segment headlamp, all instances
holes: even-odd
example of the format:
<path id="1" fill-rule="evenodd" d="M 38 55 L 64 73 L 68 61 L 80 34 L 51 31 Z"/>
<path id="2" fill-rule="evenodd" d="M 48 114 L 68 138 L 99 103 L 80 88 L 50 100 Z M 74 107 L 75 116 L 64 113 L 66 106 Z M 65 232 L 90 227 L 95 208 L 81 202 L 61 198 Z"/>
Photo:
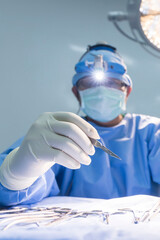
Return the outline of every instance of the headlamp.
<path id="1" fill-rule="evenodd" d="M 105 74 L 104 72 L 99 70 L 95 70 L 92 75 L 94 76 L 92 77 L 96 79 L 96 80 L 100 81 L 104 80 Z"/>
<path id="2" fill-rule="evenodd" d="M 100 81 L 104 80 L 105 75 L 104 71 L 108 69 L 105 69 L 106 63 L 104 65 L 103 56 L 101 55 L 94 55 L 95 59 L 94 60 L 94 68 L 92 74 L 94 79 Z"/>
<path id="3" fill-rule="evenodd" d="M 88 46 L 88 47 L 87 51 L 83 54 L 79 61 L 75 66 L 75 68 L 76 74 L 73 76 L 72 81 L 73 85 L 77 85 L 75 84 L 81 79 L 85 77 L 91 77 L 97 81 L 101 81 L 107 77 L 114 78 L 119 80 L 130 86 L 132 85 L 132 81 L 126 73 L 127 69 L 126 66 L 123 61 L 122 57 L 116 52 L 116 48 L 106 44 L 97 44 L 92 46 Z"/>

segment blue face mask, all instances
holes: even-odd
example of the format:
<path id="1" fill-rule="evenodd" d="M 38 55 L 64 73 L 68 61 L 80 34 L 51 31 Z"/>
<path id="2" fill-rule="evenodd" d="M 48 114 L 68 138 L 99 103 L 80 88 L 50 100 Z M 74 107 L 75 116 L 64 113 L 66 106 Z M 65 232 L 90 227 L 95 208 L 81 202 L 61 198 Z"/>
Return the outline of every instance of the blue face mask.
<path id="1" fill-rule="evenodd" d="M 105 86 L 98 86 L 100 87 L 89 88 L 85 90 L 81 91 L 79 91 L 81 99 L 81 109 L 86 115 L 95 120 L 102 122 L 107 122 L 112 120 L 116 118 L 119 114 L 123 114 L 125 112 L 126 108 L 125 97 L 126 99 L 126 92 L 117 89 L 104 87 Z"/>

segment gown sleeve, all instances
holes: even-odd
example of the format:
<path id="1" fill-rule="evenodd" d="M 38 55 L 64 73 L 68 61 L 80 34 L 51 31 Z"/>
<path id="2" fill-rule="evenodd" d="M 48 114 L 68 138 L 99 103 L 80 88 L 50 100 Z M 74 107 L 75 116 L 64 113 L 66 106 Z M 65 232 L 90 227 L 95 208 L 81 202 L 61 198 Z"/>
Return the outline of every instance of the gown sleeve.
<path id="1" fill-rule="evenodd" d="M 23 190 L 16 191 L 10 190 L 6 188 L 2 185 L 0 183 L 0 206 L 12 206 L 20 204 L 29 204 L 37 202 L 41 200 L 46 197 L 51 196 L 49 195 L 55 196 L 59 194 L 59 188 L 56 180 L 55 175 L 52 169 L 49 169 L 46 173 L 41 176 L 29 187 Z M 4 152 L 0 154 L 0 165 L 1 165 L 3 161 L 10 152 L 21 144 L 23 137 L 16 142 L 8 149 Z"/>
<path id="2" fill-rule="evenodd" d="M 155 126 L 149 129 L 150 134 L 149 139 L 149 146 L 148 144 L 149 150 L 149 154 L 148 156 L 149 160 L 149 164 L 151 172 L 152 180 L 156 183 L 160 184 L 160 123 L 158 124 L 154 125 Z M 159 121 L 160 122 L 160 119 Z"/>

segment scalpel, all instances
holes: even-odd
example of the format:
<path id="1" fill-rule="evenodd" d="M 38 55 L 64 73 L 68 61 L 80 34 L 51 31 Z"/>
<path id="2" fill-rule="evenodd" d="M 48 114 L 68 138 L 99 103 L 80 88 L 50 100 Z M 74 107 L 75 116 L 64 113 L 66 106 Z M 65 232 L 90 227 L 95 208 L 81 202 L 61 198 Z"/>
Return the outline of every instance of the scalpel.
<path id="1" fill-rule="evenodd" d="M 95 139 L 91 138 L 90 139 L 91 141 L 94 146 L 101 149 L 111 156 L 121 160 L 121 158 L 106 147 L 104 146 L 103 146 L 101 142 Z"/>

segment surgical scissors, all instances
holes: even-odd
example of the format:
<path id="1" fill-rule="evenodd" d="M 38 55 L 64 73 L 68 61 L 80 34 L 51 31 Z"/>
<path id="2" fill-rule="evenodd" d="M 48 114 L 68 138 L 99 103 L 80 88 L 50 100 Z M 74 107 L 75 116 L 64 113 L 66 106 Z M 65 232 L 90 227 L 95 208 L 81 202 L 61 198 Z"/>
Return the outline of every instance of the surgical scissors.
<path id="1" fill-rule="evenodd" d="M 91 138 L 90 139 L 91 141 L 94 146 L 101 149 L 111 156 L 121 160 L 121 158 L 106 147 L 104 146 L 103 146 L 101 142 L 95 139 Z"/>

